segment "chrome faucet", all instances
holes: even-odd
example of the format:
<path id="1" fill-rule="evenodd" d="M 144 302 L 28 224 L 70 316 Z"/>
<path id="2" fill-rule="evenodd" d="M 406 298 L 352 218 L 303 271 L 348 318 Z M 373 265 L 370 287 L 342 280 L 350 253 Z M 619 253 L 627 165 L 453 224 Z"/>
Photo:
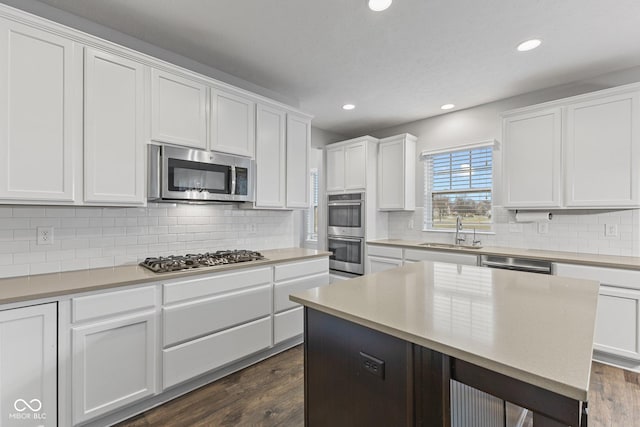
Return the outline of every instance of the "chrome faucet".
<path id="1" fill-rule="evenodd" d="M 456 226 L 455 243 L 456 245 L 460 245 L 462 243 L 466 241 L 465 236 L 460 236 L 460 231 L 462 231 L 463 227 L 461 216 L 458 215 L 456 219 Z"/>

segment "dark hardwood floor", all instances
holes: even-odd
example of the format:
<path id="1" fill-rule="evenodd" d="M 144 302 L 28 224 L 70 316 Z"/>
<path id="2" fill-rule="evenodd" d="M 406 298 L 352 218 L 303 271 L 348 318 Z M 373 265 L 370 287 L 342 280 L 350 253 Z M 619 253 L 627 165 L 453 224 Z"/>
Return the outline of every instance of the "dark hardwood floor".
<path id="1" fill-rule="evenodd" d="M 298 346 L 276 356 L 238 372 L 147 412 L 119 424 L 119 427 L 174 426 L 302 426 L 304 422 L 303 387 L 303 346 Z M 594 362 L 592 368 L 589 399 L 589 427 L 640 427 L 640 374 L 622 370 Z"/>

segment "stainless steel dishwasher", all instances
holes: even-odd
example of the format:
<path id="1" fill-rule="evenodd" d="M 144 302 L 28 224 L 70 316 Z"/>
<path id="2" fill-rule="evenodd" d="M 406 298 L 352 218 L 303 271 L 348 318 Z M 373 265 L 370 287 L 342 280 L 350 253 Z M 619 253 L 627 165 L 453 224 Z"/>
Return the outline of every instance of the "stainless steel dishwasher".
<path id="1" fill-rule="evenodd" d="M 553 274 L 553 263 L 549 261 L 517 257 L 490 255 L 481 255 L 479 265 L 492 268 L 536 273 L 543 274 Z"/>

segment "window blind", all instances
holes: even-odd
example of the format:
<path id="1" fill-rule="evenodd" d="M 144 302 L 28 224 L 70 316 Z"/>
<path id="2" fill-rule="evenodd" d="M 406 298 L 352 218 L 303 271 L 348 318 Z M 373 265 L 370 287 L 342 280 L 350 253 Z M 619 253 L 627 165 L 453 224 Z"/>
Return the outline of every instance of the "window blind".
<path id="1" fill-rule="evenodd" d="M 456 217 L 461 215 L 465 229 L 491 230 L 492 191 L 493 177 L 493 146 L 485 146 L 474 148 L 429 154 L 423 154 L 425 176 L 424 207 L 425 205 L 424 229 L 455 229 Z"/>

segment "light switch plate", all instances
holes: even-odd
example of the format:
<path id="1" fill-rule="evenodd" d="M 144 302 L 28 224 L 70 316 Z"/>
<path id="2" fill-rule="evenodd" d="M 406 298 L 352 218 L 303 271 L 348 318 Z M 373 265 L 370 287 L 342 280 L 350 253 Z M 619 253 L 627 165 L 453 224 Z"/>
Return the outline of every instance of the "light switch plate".
<path id="1" fill-rule="evenodd" d="M 616 224 L 605 224 L 605 237 L 617 237 L 618 235 L 618 225 Z"/>
<path id="2" fill-rule="evenodd" d="M 547 234 L 549 230 L 549 224 L 545 222 L 539 222 L 538 225 L 538 233 L 541 234 Z"/>

